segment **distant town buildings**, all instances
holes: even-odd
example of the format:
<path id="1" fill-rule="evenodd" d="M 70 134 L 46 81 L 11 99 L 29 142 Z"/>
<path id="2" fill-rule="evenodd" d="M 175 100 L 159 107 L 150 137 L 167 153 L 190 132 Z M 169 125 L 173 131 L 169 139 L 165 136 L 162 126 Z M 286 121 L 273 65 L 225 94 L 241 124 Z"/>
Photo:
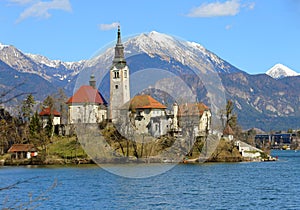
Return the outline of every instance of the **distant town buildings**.
<path id="1" fill-rule="evenodd" d="M 294 133 L 277 133 L 273 134 L 257 134 L 255 137 L 255 141 L 257 145 L 266 146 L 268 146 L 273 149 L 280 149 L 289 148 L 290 145 L 294 143 L 298 144 L 298 140 L 296 134 Z"/>

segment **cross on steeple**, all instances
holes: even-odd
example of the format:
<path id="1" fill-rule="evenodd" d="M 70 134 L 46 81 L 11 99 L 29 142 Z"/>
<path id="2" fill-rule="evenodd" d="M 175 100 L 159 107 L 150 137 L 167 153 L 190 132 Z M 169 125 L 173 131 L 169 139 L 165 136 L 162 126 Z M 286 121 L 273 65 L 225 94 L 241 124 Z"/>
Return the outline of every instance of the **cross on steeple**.
<path id="1" fill-rule="evenodd" d="M 121 39 L 120 25 L 118 25 L 118 31 L 117 36 L 118 34 L 117 39 L 117 44 L 121 45 L 122 44 Z"/>

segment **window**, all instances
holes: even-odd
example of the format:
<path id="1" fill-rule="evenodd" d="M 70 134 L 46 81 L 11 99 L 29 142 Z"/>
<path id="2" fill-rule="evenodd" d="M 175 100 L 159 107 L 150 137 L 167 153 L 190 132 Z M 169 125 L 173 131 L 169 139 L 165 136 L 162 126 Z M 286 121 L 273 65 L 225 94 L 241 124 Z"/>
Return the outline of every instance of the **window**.
<path id="1" fill-rule="evenodd" d="M 127 70 L 124 70 L 124 78 L 127 78 Z"/>
<path id="2" fill-rule="evenodd" d="M 118 85 L 115 85 L 115 89 L 118 89 Z"/>
<path id="3" fill-rule="evenodd" d="M 114 78 L 119 78 L 120 77 L 119 72 L 120 71 L 115 71 L 114 74 Z"/>

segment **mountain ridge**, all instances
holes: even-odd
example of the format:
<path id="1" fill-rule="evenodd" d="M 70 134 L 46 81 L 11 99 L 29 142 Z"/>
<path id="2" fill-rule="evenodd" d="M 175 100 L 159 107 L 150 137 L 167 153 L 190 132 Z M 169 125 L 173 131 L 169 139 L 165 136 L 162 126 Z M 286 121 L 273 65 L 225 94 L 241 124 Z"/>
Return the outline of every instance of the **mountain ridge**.
<path id="1" fill-rule="evenodd" d="M 234 101 L 235 109 L 239 116 L 240 124 L 245 128 L 257 127 L 266 130 L 275 129 L 274 124 L 280 125 L 276 129 L 284 129 L 298 126 L 300 114 L 299 115 L 300 99 L 298 87 L 300 78 L 296 77 L 287 77 L 280 79 L 274 79 L 266 74 L 256 75 L 251 75 L 237 68 L 208 50 L 198 43 L 181 40 L 171 36 L 152 31 L 146 34 L 141 34 L 130 39 L 123 43 L 125 50 L 125 57 L 130 68 L 131 74 L 141 70 L 150 68 L 163 69 L 181 77 L 196 92 L 199 99 L 207 101 L 207 93 L 203 84 L 192 76 L 186 77 L 187 72 L 195 72 L 199 71 L 205 74 L 211 72 L 217 73 L 220 77 L 225 89 L 226 98 Z M 44 56 L 31 54 L 22 52 L 13 46 L 5 45 L 0 52 L 0 60 L 7 64 L 10 68 L 3 67 L 2 72 L 3 76 L 10 75 L 9 78 L 13 78 L 13 74 L 21 73 L 25 75 L 29 78 L 34 75 L 43 78 L 35 85 L 33 81 L 27 81 L 32 89 L 39 91 L 39 86 L 44 85 L 44 89 L 64 88 L 69 96 L 82 84 L 88 84 L 89 78 L 92 73 L 95 74 L 99 89 L 103 92 L 107 100 L 109 97 L 109 83 L 108 72 L 111 66 L 114 54 L 114 48 L 112 47 L 107 49 L 100 54 L 89 60 L 76 62 L 65 62 L 58 60 L 51 60 Z M 41 95 L 37 94 L 40 100 L 45 96 L 45 90 Z M 0 81 L 0 84 L 8 87 L 7 84 Z M 7 59 L 10 55 L 11 60 Z"/>

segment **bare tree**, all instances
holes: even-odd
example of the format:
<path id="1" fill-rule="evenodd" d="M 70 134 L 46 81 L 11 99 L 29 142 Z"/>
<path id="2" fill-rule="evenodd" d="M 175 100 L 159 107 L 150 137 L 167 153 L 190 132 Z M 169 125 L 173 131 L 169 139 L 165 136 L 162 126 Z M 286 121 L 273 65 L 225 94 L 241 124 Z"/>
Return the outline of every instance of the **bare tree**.
<path id="1" fill-rule="evenodd" d="M 0 104 L 4 104 L 9 102 L 13 100 L 14 99 L 19 98 L 21 96 L 30 94 L 34 94 L 34 92 L 23 92 L 15 94 L 13 94 L 10 96 L 11 93 L 13 93 L 13 91 L 15 91 L 23 85 L 25 84 L 25 82 L 21 82 L 23 83 L 20 83 L 5 91 L 0 94 Z"/>

